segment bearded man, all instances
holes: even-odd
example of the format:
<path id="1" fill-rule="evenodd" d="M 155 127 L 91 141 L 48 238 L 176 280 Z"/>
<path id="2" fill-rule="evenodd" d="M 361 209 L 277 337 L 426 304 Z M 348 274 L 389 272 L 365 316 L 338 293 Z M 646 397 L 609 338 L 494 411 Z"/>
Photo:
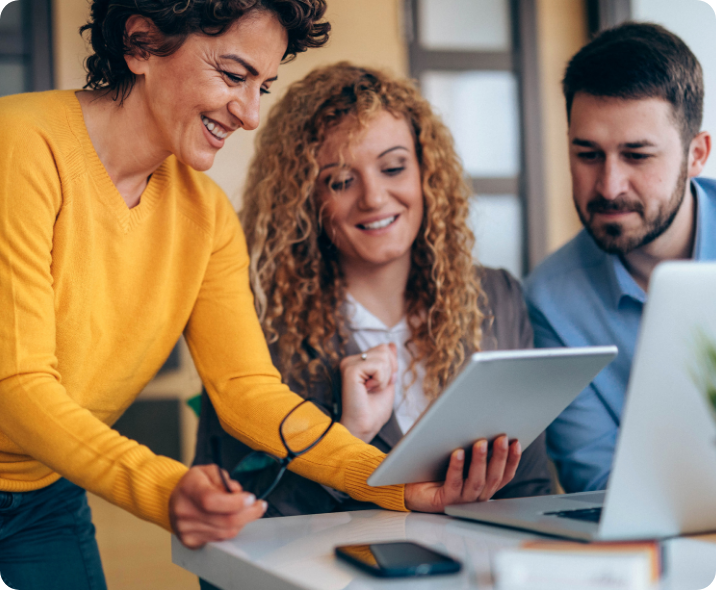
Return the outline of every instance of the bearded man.
<path id="1" fill-rule="evenodd" d="M 605 489 L 611 468 L 638 331 L 652 273 L 658 262 L 677 259 L 716 260 L 716 181 L 696 177 L 702 172 L 711 148 L 711 135 L 701 129 L 703 102 L 703 74 L 698 60 L 680 38 L 656 24 L 630 23 L 605 31 L 577 53 L 568 65 L 563 83 L 569 126 L 568 133 L 574 204 L 585 228 L 571 241 L 544 261 L 527 279 L 525 289 L 537 347 L 549 347 L 617 344 L 620 354 L 547 429 L 548 448 L 566 492 Z"/>

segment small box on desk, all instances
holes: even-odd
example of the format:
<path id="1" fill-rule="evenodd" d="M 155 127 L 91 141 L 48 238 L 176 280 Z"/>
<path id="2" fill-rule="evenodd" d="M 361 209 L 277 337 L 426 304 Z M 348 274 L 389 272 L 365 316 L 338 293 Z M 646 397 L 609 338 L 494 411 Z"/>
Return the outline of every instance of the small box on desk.
<path id="1" fill-rule="evenodd" d="M 663 566 L 661 546 L 657 541 L 639 542 L 598 542 L 587 544 L 557 541 L 533 541 L 525 543 L 518 549 L 502 551 L 496 555 L 494 565 L 496 587 L 500 590 L 573 590 L 577 588 L 585 590 L 649 590 L 658 584 Z"/>

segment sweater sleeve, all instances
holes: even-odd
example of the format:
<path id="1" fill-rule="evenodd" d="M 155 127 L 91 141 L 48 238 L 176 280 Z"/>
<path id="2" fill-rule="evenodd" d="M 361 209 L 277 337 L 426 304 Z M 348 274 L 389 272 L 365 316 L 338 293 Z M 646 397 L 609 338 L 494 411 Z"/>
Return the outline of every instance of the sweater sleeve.
<path id="1" fill-rule="evenodd" d="M 56 329 L 53 284 L 53 227 L 64 206 L 59 169 L 47 139 L 42 133 L 8 121 L 6 116 L 0 123 L 4 137 L 0 145 L 0 437 L 12 446 L 20 463 L 27 454 L 76 484 L 141 517 L 169 528 L 168 501 L 170 493 L 187 469 L 181 463 L 155 455 L 145 447 L 120 435 L 74 401 L 64 386 L 56 352 Z M 27 482 L 14 477 L 11 470 L 2 474 L 4 490 L 21 491 Z M 53 482 L 57 477 L 52 474 L 32 483 L 34 489 Z"/>
<path id="2" fill-rule="evenodd" d="M 273 365 L 255 310 L 248 277 L 249 260 L 244 237 L 237 219 L 227 200 L 223 196 L 217 212 L 216 241 L 201 289 L 185 333 L 194 360 L 224 429 L 233 436 L 252 448 L 285 457 L 286 453 L 279 436 L 279 425 L 283 419 L 302 399 L 281 383 L 280 375 Z M 370 487 L 365 481 L 385 457 L 380 451 L 354 437 L 341 424 L 335 424 L 324 439 L 310 451 L 291 462 L 289 468 L 300 475 L 350 494 L 355 499 L 372 502 L 389 509 L 404 510 L 404 486 Z M 325 429 L 329 418 L 314 407 L 310 412 L 310 426 L 301 437 L 301 442 L 312 442 Z"/>

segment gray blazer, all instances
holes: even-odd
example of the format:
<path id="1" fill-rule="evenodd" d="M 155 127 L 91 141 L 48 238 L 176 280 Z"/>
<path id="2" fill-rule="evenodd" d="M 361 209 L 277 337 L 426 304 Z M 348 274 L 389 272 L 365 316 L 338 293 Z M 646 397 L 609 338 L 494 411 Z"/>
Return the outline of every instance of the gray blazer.
<path id="1" fill-rule="evenodd" d="M 524 349 L 533 347 L 533 336 L 519 282 L 506 271 L 479 267 L 481 283 L 487 299 L 482 310 L 484 314 L 482 350 Z M 277 487 L 268 497 L 269 507 L 266 516 L 286 516 L 374 508 L 373 504 L 356 501 L 345 494 L 311 481 L 291 472 L 287 472 Z M 523 452 L 523 456 L 513 481 L 495 494 L 494 498 L 521 497 L 551 493 L 551 480 L 545 448 L 544 432 Z M 232 437 L 223 430 L 206 391 L 202 395 L 201 415 L 198 430 L 196 455 L 193 464 L 212 464 L 210 440 L 214 434 L 222 437 L 222 466 L 230 471 L 252 449 Z M 341 384 L 340 369 L 326 364 L 327 379 L 312 382 L 310 392 L 292 380 L 288 380 L 290 389 L 300 395 L 323 400 L 329 407 L 334 394 L 340 400 Z M 403 436 L 394 414 L 370 443 L 387 454 Z M 361 352 L 351 338 L 346 347 L 346 355 Z M 277 345 L 269 346 L 274 364 L 278 362 Z M 260 485 L 259 475 L 254 485 Z"/>

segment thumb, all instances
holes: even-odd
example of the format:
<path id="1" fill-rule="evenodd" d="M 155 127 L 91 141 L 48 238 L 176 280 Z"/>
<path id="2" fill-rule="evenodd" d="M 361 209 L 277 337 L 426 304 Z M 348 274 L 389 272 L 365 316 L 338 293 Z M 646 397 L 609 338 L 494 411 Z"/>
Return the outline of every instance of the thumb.
<path id="1" fill-rule="evenodd" d="M 388 345 L 390 352 L 391 367 L 393 373 L 397 372 L 398 368 L 397 350 L 397 346 L 394 342 L 390 342 Z"/>

